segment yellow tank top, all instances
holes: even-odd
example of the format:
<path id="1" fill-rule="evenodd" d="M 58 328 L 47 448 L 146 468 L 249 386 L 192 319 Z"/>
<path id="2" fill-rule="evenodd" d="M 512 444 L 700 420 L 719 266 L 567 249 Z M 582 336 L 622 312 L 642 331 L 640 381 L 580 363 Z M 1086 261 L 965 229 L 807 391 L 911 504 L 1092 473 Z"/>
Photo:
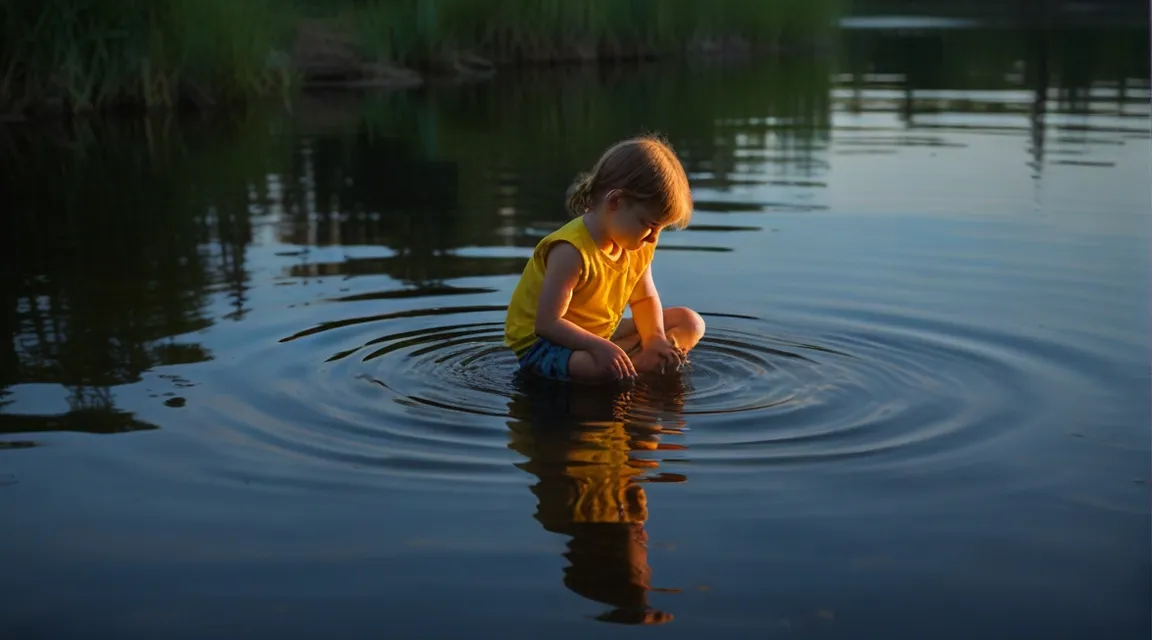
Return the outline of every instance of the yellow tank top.
<path id="1" fill-rule="evenodd" d="M 656 245 L 652 244 L 632 252 L 626 251 L 614 262 L 597 247 L 584 223 L 583 217 L 577 217 L 539 242 L 523 271 L 519 282 L 510 300 L 505 327 L 505 343 L 519 358 L 537 339 L 534 331 L 538 301 L 545 270 L 545 261 L 549 250 L 557 242 L 567 242 L 576 248 L 584 262 L 581 274 L 564 318 L 595 335 L 607 339 L 612 336 L 623 315 L 632 291 L 652 261 Z"/>

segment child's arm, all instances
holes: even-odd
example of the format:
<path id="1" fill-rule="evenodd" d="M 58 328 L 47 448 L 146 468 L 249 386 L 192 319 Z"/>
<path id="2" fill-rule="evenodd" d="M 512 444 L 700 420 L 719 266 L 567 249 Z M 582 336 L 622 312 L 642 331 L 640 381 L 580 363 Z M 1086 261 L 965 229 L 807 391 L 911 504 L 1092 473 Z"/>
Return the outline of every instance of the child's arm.
<path id="1" fill-rule="evenodd" d="M 642 349 L 639 359 L 634 364 L 639 368 L 648 368 L 650 359 L 655 359 L 662 369 L 668 365 L 679 366 L 683 363 L 684 354 L 667 336 L 664 324 L 664 313 L 660 299 L 649 267 L 644 273 L 631 294 L 629 302 Z"/>
<path id="2" fill-rule="evenodd" d="M 649 267 L 644 273 L 632 292 L 629 301 L 637 332 L 644 347 L 648 348 L 661 341 L 667 342 L 663 318 L 663 311 L 661 302 Z"/>
<path id="3" fill-rule="evenodd" d="M 573 291 L 578 282 L 583 264 L 579 252 L 571 245 L 565 242 L 559 242 L 549 250 L 546 259 L 546 267 L 539 297 L 535 328 L 535 333 L 557 344 L 576 350 L 592 351 L 602 343 L 607 341 L 564 319 L 570 303 Z"/>
<path id="4" fill-rule="evenodd" d="M 541 287 L 535 324 L 535 334 L 577 352 L 583 351 L 592 357 L 592 361 L 604 372 L 616 374 L 620 377 L 632 376 L 636 373 L 631 361 L 622 349 L 614 343 L 589 332 L 564 318 L 571 300 L 572 293 L 578 282 L 583 264 L 579 252 L 570 244 L 559 242 L 551 248 L 546 258 L 545 273 Z"/>

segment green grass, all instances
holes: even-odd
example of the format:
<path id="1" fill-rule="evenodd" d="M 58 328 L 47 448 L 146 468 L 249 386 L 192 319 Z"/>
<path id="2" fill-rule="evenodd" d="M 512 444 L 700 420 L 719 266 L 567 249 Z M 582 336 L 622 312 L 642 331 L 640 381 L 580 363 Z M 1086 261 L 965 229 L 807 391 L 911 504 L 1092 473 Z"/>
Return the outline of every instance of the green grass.
<path id="1" fill-rule="evenodd" d="M 0 112 L 57 106 L 80 112 L 123 105 L 150 107 L 172 106 L 184 99 L 205 106 L 280 90 L 290 84 L 290 74 L 274 53 L 287 46 L 292 24 L 274 0 L 7 0 L 0 8 Z"/>
<path id="2" fill-rule="evenodd" d="M 618 58 L 680 51 L 689 44 L 722 37 L 738 37 L 751 44 L 805 43 L 819 38 L 832 23 L 842 0 L 579 0 L 252 0 L 6 0 L 0 4 L 0 113 L 40 110 L 92 111 L 120 107 L 172 107 L 190 103 L 203 108 L 283 92 L 298 84 L 291 65 L 294 36 L 304 20 L 345 35 L 365 60 L 423 66 L 460 52 L 474 52 L 498 62 L 548 61 L 578 57 Z"/>

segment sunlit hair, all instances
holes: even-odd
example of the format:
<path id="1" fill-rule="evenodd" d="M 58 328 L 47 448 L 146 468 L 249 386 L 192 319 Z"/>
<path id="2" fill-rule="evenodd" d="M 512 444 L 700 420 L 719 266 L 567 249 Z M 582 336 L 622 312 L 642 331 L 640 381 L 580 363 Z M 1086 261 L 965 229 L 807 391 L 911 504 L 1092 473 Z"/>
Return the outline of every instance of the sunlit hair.
<path id="1" fill-rule="evenodd" d="M 612 189 L 620 190 L 625 198 L 636 202 L 654 206 L 663 213 L 662 219 L 670 228 L 679 229 L 687 227 L 691 219 L 693 208 L 688 180 L 682 164 L 667 141 L 655 135 L 645 135 L 616 143 L 603 154 L 591 172 L 579 175 L 568 191 L 567 206 L 572 215 L 580 215 L 591 209 Z"/>

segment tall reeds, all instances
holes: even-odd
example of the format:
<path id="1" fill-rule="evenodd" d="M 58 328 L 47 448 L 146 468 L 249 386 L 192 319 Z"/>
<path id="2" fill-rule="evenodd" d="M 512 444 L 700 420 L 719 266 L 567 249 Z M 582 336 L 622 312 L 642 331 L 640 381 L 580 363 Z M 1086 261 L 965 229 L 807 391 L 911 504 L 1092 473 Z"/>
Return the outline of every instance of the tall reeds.
<path id="1" fill-rule="evenodd" d="M 500 63 L 648 56 L 684 50 L 688 46 L 738 41 L 744 46 L 810 43 L 831 28 L 841 0 L 334 0 L 6 0 L 0 4 L 0 114 L 36 109 L 80 112 L 115 107 L 172 107 L 185 102 L 203 107 L 282 91 L 295 85 L 293 38 L 306 19 L 310 27 L 329 25 L 352 39 L 356 55 L 366 62 L 387 61 L 402 65 L 434 64 L 464 53 L 475 53 Z"/>
<path id="2" fill-rule="evenodd" d="M 281 89 L 290 83 L 289 70 L 277 52 L 283 51 L 292 26 L 273 0 L 8 0 L 0 5 L 0 114 L 30 108 L 81 111 L 128 105 L 145 107 L 172 106 L 183 100 L 208 105 Z"/>

